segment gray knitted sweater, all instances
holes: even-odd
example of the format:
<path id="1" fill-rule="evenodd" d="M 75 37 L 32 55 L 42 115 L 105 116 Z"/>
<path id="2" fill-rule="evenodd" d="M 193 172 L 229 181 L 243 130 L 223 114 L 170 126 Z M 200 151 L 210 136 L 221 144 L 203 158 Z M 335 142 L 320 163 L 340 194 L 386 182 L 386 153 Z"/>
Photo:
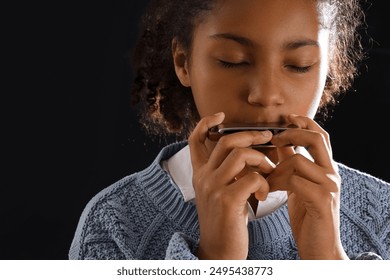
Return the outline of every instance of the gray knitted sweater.
<path id="1" fill-rule="evenodd" d="M 86 206 L 80 218 L 74 238 L 69 251 L 69 259 L 196 259 L 196 250 L 199 239 L 199 225 L 196 208 L 192 202 L 184 202 L 181 192 L 161 166 L 160 162 L 169 158 L 181 149 L 186 142 L 171 144 L 163 149 L 152 164 L 144 170 L 126 177 L 99 192 Z M 371 252 L 380 256 L 384 259 L 390 259 L 390 184 L 339 163 L 339 171 L 342 178 L 341 195 L 341 237 L 343 246 L 350 258 L 371 258 L 369 254 L 360 255 L 365 252 Z M 299 259 L 297 249 L 289 223 L 287 204 L 285 204 L 267 216 L 250 221 L 248 225 L 249 241 L 249 250 L 248 259 Z"/>

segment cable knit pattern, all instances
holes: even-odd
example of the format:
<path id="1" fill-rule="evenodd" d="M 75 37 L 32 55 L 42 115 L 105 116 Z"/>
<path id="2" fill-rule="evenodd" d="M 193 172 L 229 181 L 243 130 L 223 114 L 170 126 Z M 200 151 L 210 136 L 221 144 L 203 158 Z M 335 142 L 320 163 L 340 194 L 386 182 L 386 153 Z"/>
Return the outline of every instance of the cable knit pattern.
<path id="1" fill-rule="evenodd" d="M 342 223 L 346 225 L 342 228 L 342 235 L 348 235 L 351 237 L 344 241 L 345 247 L 350 249 L 350 254 L 354 255 L 362 252 L 362 247 L 359 245 L 361 240 L 365 240 L 363 247 L 364 252 L 372 251 L 377 253 L 385 259 L 390 259 L 390 189 L 389 184 L 382 181 L 367 174 L 352 169 L 340 164 L 340 174 L 343 180 L 342 187 L 341 205 L 342 217 Z M 346 223 L 346 219 L 352 222 L 353 223 Z"/>
<path id="2" fill-rule="evenodd" d="M 144 170 L 126 177 L 99 192 L 86 206 L 80 218 L 69 252 L 69 259 L 196 259 L 196 251 L 199 240 L 199 226 L 195 204 L 191 202 L 185 202 L 180 191 L 172 182 L 169 176 L 160 166 L 160 162 L 169 158 L 187 144 L 186 142 L 171 144 L 163 149 L 152 164 Z M 347 253 L 351 259 L 390 259 L 390 184 L 339 163 L 339 171 L 342 178 L 341 197 L 341 239 Z M 248 259 L 299 259 L 296 245 L 290 229 L 287 205 L 285 204 L 274 212 L 264 217 L 250 221 L 248 225 L 249 241 Z"/>
<path id="3" fill-rule="evenodd" d="M 196 249 L 198 245 L 196 241 L 183 234 L 179 233 L 175 233 L 172 238 L 168 247 L 166 255 L 166 259 L 173 260 L 196 260 L 197 258 L 192 252 L 196 251 Z"/>

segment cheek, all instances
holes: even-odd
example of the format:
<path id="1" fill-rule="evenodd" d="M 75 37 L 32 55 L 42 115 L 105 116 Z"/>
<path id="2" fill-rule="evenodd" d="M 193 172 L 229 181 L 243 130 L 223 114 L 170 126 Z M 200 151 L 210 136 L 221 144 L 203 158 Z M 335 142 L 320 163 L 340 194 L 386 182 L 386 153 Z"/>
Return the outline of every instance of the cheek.
<path id="1" fill-rule="evenodd" d="M 313 98 L 312 104 L 308 114 L 309 117 L 313 118 L 317 112 L 320 105 L 324 90 L 328 73 L 329 61 L 329 32 L 326 30 L 321 30 L 319 33 L 319 40 L 321 48 L 320 49 L 321 63 L 320 63 L 316 86 L 313 92 L 315 92 L 315 96 Z"/>
<path id="2" fill-rule="evenodd" d="M 322 89 L 318 89 L 318 90 L 313 98 L 311 103 L 308 108 L 306 115 L 311 118 L 313 119 L 315 116 L 317 112 L 320 102 L 322 94 Z"/>
<path id="3" fill-rule="evenodd" d="M 313 91 L 314 93 L 312 104 L 308 114 L 309 117 L 314 118 L 314 117 L 318 110 L 324 90 L 326 82 L 327 72 L 327 64 L 323 64 L 322 66 L 318 77 L 316 86 Z"/>
<path id="4" fill-rule="evenodd" d="M 286 113 L 292 113 L 309 117 L 314 118 L 319 106 L 321 99 L 324 86 L 324 81 L 318 71 L 306 76 L 299 79 L 286 79 L 283 81 L 288 81 L 287 83 L 283 83 L 282 90 L 283 94 L 286 108 Z"/>
<path id="5" fill-rule="evenodd" d="M 326 81 L 327 73 L 327 63 L 321 62 L 316 69 L 313 69 L 314 71 L 306 76 L 298 82 L 297 80 L 290 82 L 295 85 L 294 91 L 297 95 L 295 96 L 295 103 L 298 102 L 300 107 L 296 112 L 296 114 L 304 115 L 313 119 L 317 112 L 320 105 Z M 290 100 L 292 105 L 294 100 Z M 292 84 L 290 88 L 293 88 Z M 298 99 L 296 96 L 300 96 Z"/>
<path id="6" fill-rule="evenodd" d="M 231 78 L 227 82 L 226 76 L 209 65 L 194 65 L 190 75 L 192 92 L 196 106 L 201 117 L 213 114 L 222 111 L 226 113 L 233 107 L 237 100 L 240 90 L 240 85 L 237 85 L 237 80 Z"/>

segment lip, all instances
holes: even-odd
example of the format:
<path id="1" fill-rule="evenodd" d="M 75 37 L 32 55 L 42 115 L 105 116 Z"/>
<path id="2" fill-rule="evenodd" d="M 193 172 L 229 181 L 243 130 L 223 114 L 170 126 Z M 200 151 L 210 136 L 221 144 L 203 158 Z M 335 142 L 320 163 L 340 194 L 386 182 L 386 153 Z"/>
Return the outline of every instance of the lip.
<path id="1" fill-rule="evenodd" d="M 227 124 L 244 125 L 248 125 L 267 126 L 283 126 L 288 124 L 288 122 L 283 118 L 278 118 L 276 119 L 257 119 L 254 121 L 224 121 L 223 123 Z"/>
<path id="2" fill-rule="evenodd" d="M 287 123 L 265 123 L 261 122 L 255 123 L 230 123 L 224 122 L 210 129 L 210 131 L 215 132 L 217 132 L 221 134 L 237 132 L 242 131 L 256 131 L 269 130 L 274 133 L 282 131 L 290 128 L 294 128 L 295 126 L 291 124 Z"/>
<path id="3" fill-rule="evenodd" d="M 231 121 L 225 121 L 231 123 L 236 123 L 251 124 L 255 123 L 272 124 L 284 124 L 288 121 L 286 121 L 287 118 L 282 115 L 278 115 L 266 114 L 265 117 L 262 113 L 262 116 L 251 117 L 247 116 L 244 118 L 239 118 L 235 119 L 234 117 Z"/>

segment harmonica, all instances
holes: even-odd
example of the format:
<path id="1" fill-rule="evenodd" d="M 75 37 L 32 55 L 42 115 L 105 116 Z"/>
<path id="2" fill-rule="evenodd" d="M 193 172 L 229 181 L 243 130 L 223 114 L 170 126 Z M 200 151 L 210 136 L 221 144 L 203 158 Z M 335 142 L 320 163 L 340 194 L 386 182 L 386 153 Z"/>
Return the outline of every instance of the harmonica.
<path id="1" fill-rule="evenodd" d="M 268 130 L 274 135 L 275 135 L 288 129 L 295 128 L 297 127 L 291 124 L 281 123 L 263 123 L 257 122 L 259 123 L 223 123 L 209 129 L 208 138 L 213 141 L 217 141 L 223 136 L 229 134 L 245 131 L 263 131 Z M 274 147 L 274 145 L 270 142 L 266 143 L 252 146 L 253 148 L 260 147 Z"/>

